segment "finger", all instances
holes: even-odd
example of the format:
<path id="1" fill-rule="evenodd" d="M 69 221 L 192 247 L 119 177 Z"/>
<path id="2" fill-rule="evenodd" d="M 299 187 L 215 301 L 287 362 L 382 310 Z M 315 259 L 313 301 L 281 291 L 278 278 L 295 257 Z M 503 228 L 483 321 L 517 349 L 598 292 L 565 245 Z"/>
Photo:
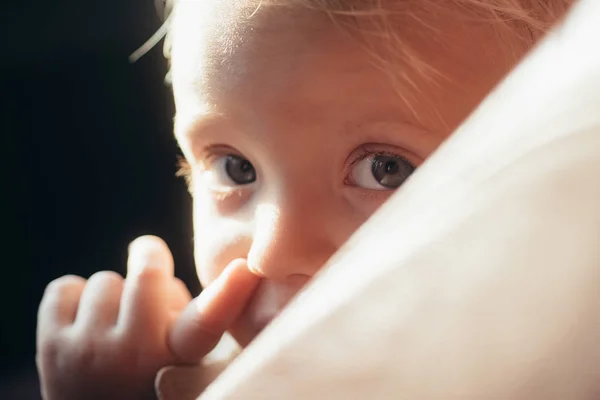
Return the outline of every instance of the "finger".
<path id="1" fill-rule="evenodd" d="M 39 339 L 53 334 L 65 327 L 73 324 L 77 313 L 80 298 L 86 284 L 86 280 L 78 276 L 68 275 L 59 278 L 51 282 L 46 288 L 38 310 L 37 335 Z"/>
<path id="2" fill-rule="evenodd" d="M 94 274 L 89 278 L 81 296 L 77 317 L 74 326 L 75 330 L 93 331 L 102 330 L 115 326 L 119 313 L 119 306 L 124 283 L 122 278 L 118 273 L 111 271 L 102 271 Z"/>
<path id="3" fill-rule="evenodd" d="M 133 337 L 144 337 L 152 340 L 165 332 L 169 315 L 169 303 L 171 295 L 171 285 L 174 269 L 172 256 L 165 242 L 155 236 L 143 236 L 132 242 L 129 248 L 129 255 L 126 279 L 121 300 L 121 310 L 118 322 L 118 326 Z"/>
<path id="4" fill-rule="evenodd" d="M 174 355 L 183 363 L 194 363 L 209 352 L 216 345 L 223 334 L 239 317 L 258 285 L 260 278 L 251 272 L 248 268 L 245 260 L 235 260 L 229 264 L 217 279 L 211 284 L 195 299 L 189 304 L 174 324 L 169 334 L 169 345 Z"/>
<path id="5" fill-rule="evenodd" d="M 171 310 L 176 311 L 180 311 L 184 309 L 188 305 L 192 299 L 192 297 L 187 287 L 183 281 L 178 278 L 174 278 L 171 284 L 171 299 L 170 304 Z"/>
<path id="6" fill-rule="evenodd" d="M 154 266 L 158 266 L 169 275 L 174 276 L 174 262 L 170 251 L 166 243 L 160 237 L 149 235 L 136 238 L 129 246 L 129 255 L 127 267 L 127 278 L 140 273 L 148 266 L 148 261 L 152 261 Z M 148 259 L 151 255 L 151 260 Z"/>

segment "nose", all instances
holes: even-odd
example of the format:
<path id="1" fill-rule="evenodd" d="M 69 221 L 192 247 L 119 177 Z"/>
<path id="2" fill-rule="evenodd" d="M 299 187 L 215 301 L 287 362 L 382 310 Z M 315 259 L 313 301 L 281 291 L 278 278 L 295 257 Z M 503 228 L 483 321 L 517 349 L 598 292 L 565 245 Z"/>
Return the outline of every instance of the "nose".
<path id="1" fill-rule="evenodd" d="M 274 202 L 265 201 L 258 204 L 255 210 L 254 221 L 254 229 L 251 248 L 248 254 L 248 267 L 268 279 L 285 283 L 297 283 L 304 282 L 314 275 L 333 254 L 338 249 L 331 231 L 334 227 L 331 215 L 320 207 L 316 207 L 313 201 L 308 202 L 305 196 L 304 199 L 282 198 Z"/>

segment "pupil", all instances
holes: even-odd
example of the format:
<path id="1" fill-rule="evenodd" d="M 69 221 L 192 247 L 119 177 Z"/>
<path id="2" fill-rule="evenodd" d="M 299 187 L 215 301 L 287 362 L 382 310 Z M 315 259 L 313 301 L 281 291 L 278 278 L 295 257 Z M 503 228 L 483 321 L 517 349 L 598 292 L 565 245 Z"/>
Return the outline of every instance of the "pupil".
<path id="1" fill-rule="evenodd" d="M 252 165 L 246 160 L 244 160 L 241 164 L 241 166 L 240 167 L 243 172 L 248 172 L 251 168 L 252 170 Z"/>
<path id="2" fill-rule="evenodd" d="M 227 157 L 225 167 L 227 174 L 232 181 L 237 184 L 242 185 L 251 183 L 256 180 L 256 174 L 254 169 L 251 163 L 247 160 L 243 158 L 238 156 L 231 155 Z"/>
<path id="3" fill-rule="evenodd" d="M 397 162 L 395 161 L 390 161 L 385 164 L 385 170 L 387 174 L 396 174 L 399 170 L 399 166 Z"/>

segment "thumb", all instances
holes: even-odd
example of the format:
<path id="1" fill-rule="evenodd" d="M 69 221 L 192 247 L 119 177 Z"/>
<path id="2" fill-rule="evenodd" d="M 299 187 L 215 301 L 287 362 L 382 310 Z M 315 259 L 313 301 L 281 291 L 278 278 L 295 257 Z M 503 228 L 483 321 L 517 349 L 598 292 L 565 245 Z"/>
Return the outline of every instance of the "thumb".
<path id="1" fill-rule="evenodd" d="M 188 305 L 175 322 L 168 336 L 169 346 L 177 360 L 186 363 L 193 363 L 197 362 L 215 347 L 224 333 L 240 316 L 258 285 L 260 278 L 249 270 L 245 260 L 239 259 L 231 262 L 216 280 L 212 283 L 196 298 Z"/>

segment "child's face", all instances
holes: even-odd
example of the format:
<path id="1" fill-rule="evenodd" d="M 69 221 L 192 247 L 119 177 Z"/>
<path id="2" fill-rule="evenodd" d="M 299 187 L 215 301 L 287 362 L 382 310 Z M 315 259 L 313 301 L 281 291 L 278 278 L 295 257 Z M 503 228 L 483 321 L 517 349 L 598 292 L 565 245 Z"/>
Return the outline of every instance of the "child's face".
<path id="1" fill-rule="evenodd" d="M 198 275 L 203 285 L 209 285 L 232 260 L 244 258 L 251 269 L 265 277 L 246 311 L 231 331 L 243 346 L 253 339 L 325 262 L 464 119 L 514 62 L 499 48 L 497 27 L 443 18 L 427 20 L 448 40 L 443 43 L 417 24 L 404 26 L 403 35 L 413 49 L 418 50 L 422 59 L 445 76 L 434 83 L 413 68 L 398 65 L 398 71 L 412 81 L 414 86 L 393 87 L 389 75 L 374 65 L 372 55 L 325 16 L 307 11 L 285 11 L 264 6 L 249 18 L 252 11 L 203 2 L 184 1 L 179 7 L 173 34 L 172 75 L 177 112 L 176 134 L 184 154 L 192 166 L 192 186 L 194 201 L 195 251 Z M 399 91 L 410 100 L 410 106 L 398 96 Z"/>

